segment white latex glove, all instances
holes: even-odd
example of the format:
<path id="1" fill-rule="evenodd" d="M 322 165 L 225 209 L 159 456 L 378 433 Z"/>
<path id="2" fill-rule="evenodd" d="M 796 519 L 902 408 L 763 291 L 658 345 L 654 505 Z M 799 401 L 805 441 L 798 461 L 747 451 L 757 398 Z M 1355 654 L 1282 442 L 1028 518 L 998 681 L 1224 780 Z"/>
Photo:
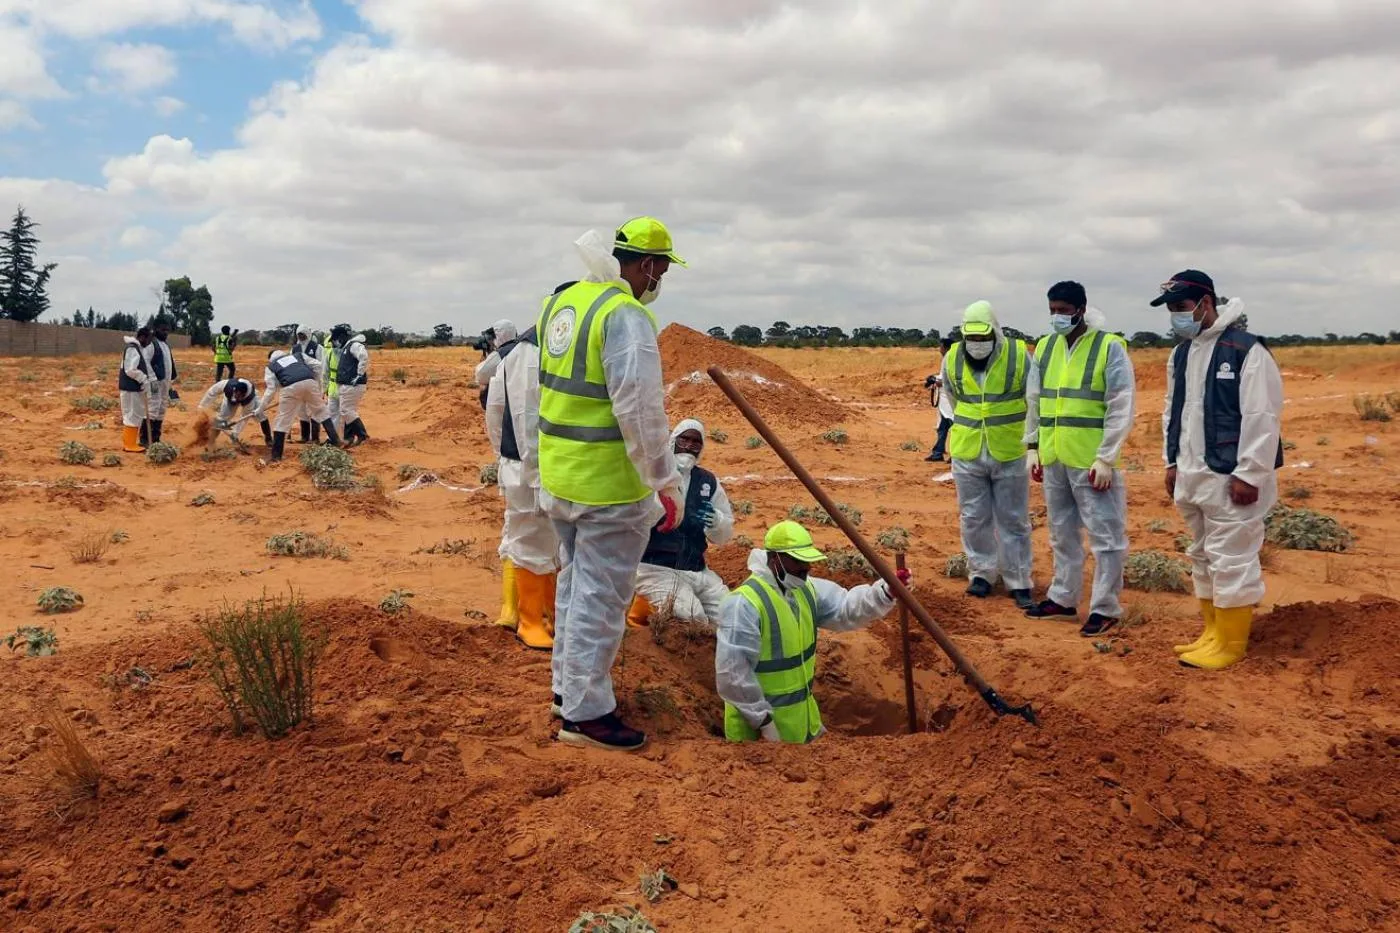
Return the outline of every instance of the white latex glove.
<path id="1" fill-rule="evenodd" d="M 781 742 L 782 740 L 776 725 L 772 720 L 760 728 L 760 735 L 764 741 L 773 742 Z"/>
<path id="2" fill-rule="evenodd" d="M 1096 459 L 1090 470 L 1090 479 L 1094 489 L 1101 492 L 1109 489 L 1112 485 L 1114 471 L 1112 466 L 1105 461 Z"/>
<path id="3" fill-rule="evenodd" d="M 1026 457 L 1026 461 L 1029 474 L 1034 481 L 1038 483 L 1043 481 L 1043 471 L 1037 449 L 1028 449 Z"/>
<path id="4" fill-rule="evenodd" d="M 656 529 L 664 534 L 675 530 L 684 518 L 685 512 L 684 498 L 681 494 L 679 486 L 675 485 L 664 489 L 658 492 L 658 497 L 662 506 L 665 510 L 665 514 Z"/>

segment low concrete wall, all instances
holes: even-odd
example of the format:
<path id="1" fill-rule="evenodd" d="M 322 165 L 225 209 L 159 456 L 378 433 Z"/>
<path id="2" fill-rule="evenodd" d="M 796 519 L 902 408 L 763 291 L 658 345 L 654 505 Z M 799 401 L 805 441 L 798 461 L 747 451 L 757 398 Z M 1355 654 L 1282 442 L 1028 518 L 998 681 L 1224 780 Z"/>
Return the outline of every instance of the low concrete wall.
<path id="1" fill-rule="evenodd" d="M 15 356 L 64 356 L 84 354 L 119 353 L 122 349 L 126 334 L 120 331 L 68 326 L 56 324 L 0 320 L 0 357 Z M 192 345 L 188 336 L 171 334 L 168 341 L 172 349 L 187 349 Z"/>

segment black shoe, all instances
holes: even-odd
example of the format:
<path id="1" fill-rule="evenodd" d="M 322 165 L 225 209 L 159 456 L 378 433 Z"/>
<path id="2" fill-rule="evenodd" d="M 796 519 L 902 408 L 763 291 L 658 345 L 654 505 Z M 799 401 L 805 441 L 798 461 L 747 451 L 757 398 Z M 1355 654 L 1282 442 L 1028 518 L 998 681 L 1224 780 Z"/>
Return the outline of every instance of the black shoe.
<path id="1" fill-rule="evenodd" d="M 1115 626 L 1119 620 L 1099 613 L 1091 613 L 1086 621 L 1080 629 L 1080 635 L 1084 637 L 1090 637 L 1104 633 Z"/>
<path id="2" fill-rule="evenodd" d="M 1030 589 L 1014 589 L 1009 591 L 1009 595 L 1016 603 L 1018 607 L 1024 611 L 1033 609 L 1035 605 Z"/>
<path id="3" fill-rule="evenodd" d="M 321 427 L 325 430 L 327 438 L 325 442 L 326 446 L 338 447 L 342 446 L 340 438 L 336 429 L 334 421 L 330 418 L 325 421 L 320 423 Z"/>
<path id="4" fill-rule="evenodd" d="M 149 420 L 143 420 L 140 427 L 139 438 L 139 446 L 144 448 L 148 446 L 150 441 Z"/>
<path id="5" fill-rule="evenodd" d="M 150 436 L 152 442 L 161 442 L 162 438 L 163 424 L 163 419 L 152 419 L 150 423 Z"/>
<path id="6" fill-rule="evenodd" d="M 309 421 L 299 421 L 299 437 L 297 442 L 303 444 L 310 442 L 311 426 Z"/>
<path id="7" fill-rule="evenodd" d="M 1062 606 L 1052 600 L 1046 599 L 1037 605 L 1025 610 L 1025 616 L 1032 618 L 1042 618 L 1060 616 L 1074 617 L 1078 614 L 1076 608 Z"/>
<path id="8" fill-rule="evenodd" d="M 977 598 L 984 598 L 990 595 L 992 591 L 992 584 L 980 577 L 973 577 L 969 585 L 966 590 L 966 594 Z"/>
<path id="9" fill-rule="evenodd" d="M 926 462 L 944 462 L 944 458 L 943 454 L 935 451 L 930 453 L 928 456 L 924 458 Z"/>
<path id="10" fill-rule="evenodd" d="M 270 463 L 280 462 L 283 458 L 285 442 L 287 436 L 285 432 L 274 432 L 270 453 L 268 459 Z"/>
<path id="11" fill-rule="evenodd" d="M 614 712 L 601 717 L 577 723 L 565 719 L 557 736 L 559 741 L 572 745 L 622 751 L 636 751 L 645 746 L 647 739 L 645 733 L 627 726 Z"/>
<path id="12" fill-rule="evenodd" d="M 562 707 L 562 696 L 558 694 L 552 694 L 551 716 L 556 719 L 563 720 Z"/>

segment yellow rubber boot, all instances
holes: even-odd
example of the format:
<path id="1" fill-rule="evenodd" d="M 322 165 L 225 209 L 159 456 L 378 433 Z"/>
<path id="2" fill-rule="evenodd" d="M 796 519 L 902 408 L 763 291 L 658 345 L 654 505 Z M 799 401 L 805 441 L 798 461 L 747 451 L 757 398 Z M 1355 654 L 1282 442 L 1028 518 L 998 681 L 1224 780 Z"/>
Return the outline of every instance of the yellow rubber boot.
<path id="1" fill-rule="evenodd" d="M 516 638 L 529 648 L 545 650 L 553 648 L 552 623 L 552 575 L 537 575 L 516 566 L 514 571 L 518 598 L 518 624 L 516 628 Z"/>
<path id="2" fill-rule="evenodd" d="M 139 440 L 140 428 L 123 426 L 123 452 L 140 453 L 145 449 L 140 445 Z"/>
<path id="3" fill-rule="evenodd" d="M 518 596 L 516 574 L 516 570 L 511 560 L 503 560 L 502 566 L 503 600 L 500 618 L 496 619 L 496 624 L 513 630 L 517 628 L 519 621 Z"/>
<path id="4" fill-rule="evenodd" d="M 1197 651 L 1183 655 L 1179 660 L 1184 665 L 1207 670 L 1221 670 L 1236 663 L 1245 657 L 1252 623 L 1253 607 L 1246 606 L 1226 609 L 1217 607 L 1215 611 L 1218 642 Z"/>
<path id="5" fill-rule="evenodd" d="M 651 603 L 639 593 L 635 594 L 627 615 L 627 625 L 634 628 L 648 626 L 652 608 Z"/>
<path id="6" fill-rule="evenodd" d="M 1204 629 L 1201 635 L 1191 644 L 1173 646 L 1173 651 L 1179 655 L 1198 651 L 1218 641 L 1215 616 L 1216 611 L 1213 602 L 1208 599 L 1201 598 L 1199 601 L 1204 622 Z"/>

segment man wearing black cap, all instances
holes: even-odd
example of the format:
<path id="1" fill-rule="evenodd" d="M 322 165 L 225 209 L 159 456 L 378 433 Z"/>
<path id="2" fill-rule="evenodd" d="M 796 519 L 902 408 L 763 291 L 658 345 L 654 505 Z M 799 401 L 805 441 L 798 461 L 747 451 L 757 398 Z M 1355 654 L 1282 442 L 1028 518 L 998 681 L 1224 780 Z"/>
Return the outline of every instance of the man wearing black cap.
<path id="1" fill-rule="evenodd" d="M 1203 272 L 1185 269 L 1160 286 L 1161 293 L 1150 305 L 1168 307 L 1173 333 L 1182 341 L 1168 359 L 1167 399 L 1163 420 L 1166 489 L 1185 519 L 1193 539 L 1188 554 L 1205 625 L 1202 635 L 1194 643 L 1174 647 L 1183 665 L 1210 670 L 1226 668 L 1245 657 L 1254 609 L 1265 593 L 1258 556 L 1265 537 L 1264 517 L 1277 501 L 1276 470 L 1283 464 L 1280 419 L 1284 401 L 1281 376 L 1274 358 L 1262 342 L 1245 330 L 1243 302 L 1218 297 L 1212 279 Z"/>

